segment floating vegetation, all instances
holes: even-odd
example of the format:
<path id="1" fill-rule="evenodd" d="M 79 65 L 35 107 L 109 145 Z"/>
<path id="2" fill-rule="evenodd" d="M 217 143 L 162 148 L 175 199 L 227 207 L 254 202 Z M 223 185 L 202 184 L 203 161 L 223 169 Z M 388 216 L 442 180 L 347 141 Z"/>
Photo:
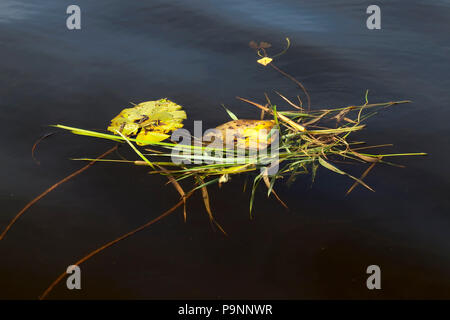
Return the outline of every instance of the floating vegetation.
<path id="1" fill-rule="evenodd" d="M 266 133 L 271 131 L 275 125 L 275 121 L 271 120 L 254 120 L 236 119 L 238 120 L 233 120 L 221 125 L 217 126 L 214 131 L 204 135 L 204 140 L 209 140 L 214 137 L 219 140 L 219 145 L 225 145 L 230 139 L 234 139 L 233 143 L 233 147 L 236 146 L 237 148 L 246 149 L 261 150 L 268 147 L 275 139 L 275 135 L 270 136 Z"/>
<path id="2" fill-rule="evenodd" d="M 391 157 L 425 155 L 424 153 L 401 153 L 389 154 L 364 151 L 378 146 L 365 146 L 365 142 L 350 139 L 352 133 L 362 130 L 366 126 L 364 122 L 380 110 L 391 106 L 409 103 L 408 100 L 377 103 L 369 103 L 366 91 L 365 103 L 360 105 L 315 110 L 311 111 L 301 110 L 299 106 L 290 110 L 280 110 L 268 101 L 265 105 L 246 99 L 238 97 L 238 99 L 258 108 L 273 119 L 267 120 L 254 120 L 236 119 L 216 127 L 216 133 L 204 134 L 203 141 L 215 136 L 221 142 L 228 140 L 225 135 L 232 133 L 235 137 L 231 148 L 221 144 L 217 147 L 161 141 L 140 140 L 139 135 L 135 138 L 128 137 L 116 130 L 118 136 L 61 125 L 55 125 L 61 129 L 68 130 L 75 134 L 128 143 L 140 159 L 132 160 L 108 159 L 96 160 L 149 166 L 153 168 L 150 173 L 171 177 L 173 182 L 185 181 L 191 178 L 192 184 L 191 191 L 199 190 L 216 183 L 225 183 L 233 175 L 253 173 L 253 186 L 251 191 L 250 214 L 252 210 L 255 190 L 262 180 L 268 188 L 268 196 L 275 193 L 274 187 L 277 180 L 282 180 L 291 183 L 300 175 L 311 174 L 313 180 L 319 166 L 354 180 L 355 186 L 359 184 L 372 192 L 374 190 L 361 179 L 344 171 L 335 164 L 336 160 L 359 163 L 381 163 L 391 165 L 393 164 L 385 159 Z M 275 127 L 279 131 L 278 143 L 275 148 L 272 142 L 274 138 L 270 134 Z M 271 175 L 266 169 L 275 160 L 278 170 Z M 151 146 L 153 148 L 140 150 L 132 144 Z M 95 161 L 89 158 L 80 158 L 74 160 Z M 260 132 L 270 132 L 262 136 Z M 249 150 L 259 151 L 252 154 Z"/>
<path id="3" fill-rule="evenodd" d="M 312 109 L 309 96 L 303 84 L 273 64 L 274 59 L 285 52 L 291 44 L 287 38 L 288 45 L 280 54 L 269 56 L 267 50 L 271 45 L 266 42 L 250 42 L 250 46 L 257 51 L 259 64 L 271 67 L 294 82 L 302 91 L 307 100 L 306 108 L 299 95 L 296 102 L 275 91 L 285 105 L 279 106 L 273 104 L 266 93 L 264 102 L 258 102 L 245 98 L 237 97 L 241 102 L 258 109 L 259 119 L 241 119 L 229 109 L 225 108 L 231 120 L 200 137 L 193 137 L 189 134 L 185 135 L 183 143 L 176 141 L 175 135 L 183 125 L 183 120 L 187 119 L 186 113 L 181 106 L 167 99 L 143 102 L 123 110 L 113 119 L 107 129 L 111 134 L 61 125 L 54 126 L 75 134 L 114 141 L 119 144 L 126 144 L 136 153 L 136 159 L 104 159 L 116 149 L 117 145 L 97 158 L 80 158 L 75 160 L 89 162 L 86 166 L 68 176 L 34 199 L 16 215 L 0 236 L 1 240 L 21 215 L 37 201 L 64 182 L 79 174 L 97 162 L 110 162 L 149 167 L 149 173 L 164 175 L 180 195 L 180 199 L 173 207 L 154 219 L 93 251 L 74 264 L 79 265 L 105 249 L 155 223 L 182 206 L 185 221 L 187 216 L 186 200 L 197 192 L 201 193 L 207 214 L 212 223 L 226 235 L 225 231 L 215 219 L 211 208 L 208 187 L 215 184 L 221 186 L 237 175 L 246 175 L 251 178 L 249 213 L 252 218 L 256 190 L 262 181 L 267 189 L 267 197 L 274 196 L 284 208 L 289 208 L 274 190 L 278 180 L 290 184 L 300 176 L 310 175 L 313 182 L 316 177 L 318 168 L 322 167 L 351 179 L 353 184 L 346 193 L 350 193 L 358 184 L 373 192 L 373 188 L 363 180 L 376 164 L 396 165 L 387 160 L 393 157 L 422 155 L 426 153 L 378 153 L 372 150 L 387 145 L 371 146 L 353 138 L 354 133 L 366 128 L 366 121 L 380 111 L 392 106 L 406 104 L 408 100 L 369 103 L 367 90 L 362 104 L 357 105 Z M 337 163 L 342 160 L 355 163 L 365 163 L 369 166 L 359 177 L 343 170 Z M 52 289 L 67 275 L 64 271 L 39 298 L 45 298 Z"/>
<path id="4" fill-rule="evenodd" d="M 166 133 L 170 132 L 183 127 L 182 121 L 187 117 L 181 106 L 167 99 L 162 99 L 155 101 L 149 101 L 140 103 L 132 108 L 127 108 L 121 111 L 119 115 L 112 119 L 110 125 L 106 130 L 116 133 L 117 131 L 128 137 L 137 136 L 138 145 L 145 145 L 154 142 L 162 141 L 170 137 Z"/>

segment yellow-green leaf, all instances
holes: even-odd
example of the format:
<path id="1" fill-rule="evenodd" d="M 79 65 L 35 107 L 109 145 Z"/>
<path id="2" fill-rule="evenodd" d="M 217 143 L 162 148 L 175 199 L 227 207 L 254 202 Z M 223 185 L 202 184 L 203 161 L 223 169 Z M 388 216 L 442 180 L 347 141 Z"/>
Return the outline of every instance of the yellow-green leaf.
<path id="1" fill-rule="evenodd" d="M 273 61 L 273 59 L 268 57 L 264 57 L 256 61 L 259 62 L 257 63 L 264 65 L 262 66 L 266 66 Z"/>
<path id="2" fill-rule="evenodd" d="M 136 137 L 139 141 L 138 145 L 144 145 L 151 142 L 158 142 L 166 139 L 169 137 L 168 133 L 180 128 L 183 126 L 182 121 L 187 117 L 181 106 L 167 99 L 161 99 L 154 101 L 149 101 L 140 103 L 132 108 L 123 109 L 116 117 L 111 120 L 111 125 L 106 129 L 116 134 L 118 131 L 128 137 Z"/>

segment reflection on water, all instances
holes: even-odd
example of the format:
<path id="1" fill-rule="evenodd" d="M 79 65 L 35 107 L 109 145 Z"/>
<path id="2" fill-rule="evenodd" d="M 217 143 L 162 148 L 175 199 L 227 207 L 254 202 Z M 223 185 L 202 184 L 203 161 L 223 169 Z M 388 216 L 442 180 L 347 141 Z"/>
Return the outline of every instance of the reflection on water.
<path id="1" fill-rule="evenodd" d="M 36 11 L 37 7 L 32 4 L 15 1 L 7 0 L 3 0 L 0 4 L 0 23 L 14 23 L 28 18 Z"/>
<path id="2" fill-rule="evenodd" d="M 128 103 L 169 97 L 186 108 L 190 120 L 204 119 L 206 126 L 215 126 L 228 120 L 221 103 L 243 118 L 256 118 L 259 112 L 235 100 L 235 95 L 261 100 L 275 89 L 288 96 L 298 95 L 297 88 L 277 73 L 256 64 L 254 52 L 246 46 L 250 40 L 268 41 L 281 50 L 286 36 L 293 42 L 289 51 L 275 62 L 295 76 L 308 87 L 314 108 L 360 103 L 367 88 L 373 101 L 412 99 L 414 103 L 384 112 L 369 122 L 369 128 L 358 137 L 373 144 L 394 142 L 394 151 L 425 151 L 431 155 L 420 159 L 398 159 L 407 169 L 378 166 L 366 181 L 378 191 L 356 190 L 349 198 L 343 195 L 352 182 L 321 170 L 312 189 L 306 176 L 289 189 L 280 185 L 278 192 L 292 208 L 287 213 L 261 189 L 257 196 L 254 221 L 248 218 L 248 194 L 241 194 L 243 179 L 234 179 L 220 190 L 211 188 L 213 211 L 230 235 L 227 239 L 211 229 L 200 198 L 191 200 L 187 225 L 179 213 L 90 261 L 83 269 L 85 289 L 75 294 L 58 287 L 53 297 L 68 298 L 219 298 L 356 298 L 449 297 L 449 199 L 450 170 L 444 164 L 449 155 L 448 94 L 449 81 L 448 38 L 450 8 L 447 1 L 381 1 L 382 31 L 372 31 L 365 29 L 365 6 L 353 1 L 252 1 L 188 1 L 133 1 L 77 1 L 82 10 L 82 31 L 68 31 L 65 26 L 65 2 L 50 0 L 36 6 L 24 1 L 1 1 L 0 6 L 0 133 L 3 145 L 0 193 L 2 208 L 0 223 L 3 227 L 14 213 L 38 193 L 79 166 L 68 158 L 101 154 L 110 144 L 61 134 L 44 141 L 38 150 L 39 166 L 30 158 L 30 147 L 41 134 L 51 131 L 46 125 L 58 123 L 99 130 Z M 97 246 L 156 216 L 177 200 L 177 193 L 160 177 L 149 177 L 143 168 L 101 164 L 52 193 L 29 211 L 0 245 L 0 256 L 7 257 L 0 266 L 1 297 L 35 298 L 68 264 Z M 378 263 L 384 276 L 381 294 L 365 290 L 366 266 Z M 353 173 L 360 174 L 365 168 L 356 166 Z"/>

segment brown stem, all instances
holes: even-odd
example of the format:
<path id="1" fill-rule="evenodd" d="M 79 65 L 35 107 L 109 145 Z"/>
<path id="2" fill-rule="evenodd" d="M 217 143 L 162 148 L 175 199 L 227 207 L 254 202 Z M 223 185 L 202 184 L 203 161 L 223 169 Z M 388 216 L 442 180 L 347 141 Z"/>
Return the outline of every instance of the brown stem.
<path id="1" fill-rule="evenodd" d="M 377 162 L 373 162 L 363 173 L 359 179 L 361 181 L 363 180 L 374 167 L 381 159 L 383 157 L 380 157 Z M 358 181 L 355 181 L 351 187 L 349 189 L 346 194 L 346 195 L 350 194 L 359 183 Z"/>
<path id="2" fill-rule="evenodd" d="M 186 199 L 192 195 L 194 191 L 191 191 L 182 199 L 175 205 L 169 209 L 159 216 L 150 221 L 131 231 L 119 237 L 92 251 L 85 256 L 79 260 L 74 264 L 78 266 L 85 262 L 102 251 L 112 246 L 120 241 L 125 239 L 161 220 L 163 218 L 167 216 L 180 206 L 184 204 Z M 43 293 L 39 298 L 41 300 L 45 299 L 51 291 L 67 274 L 66 272 L 62 272 L 58 277 Z"/>
<path id="3" fill-rule="evenodd" d="M 89 163 L 85 166 L 69 175 L 53 185 L 35 198 L 28 203 L 23 209 L 19 211 L 6 227 L 0 236 L 1 241 L 15 222 L 33 205 L 53 190 L 59 186 L 64 183 L 86 170 L 91 166 L 98 160 L 106 156 L 116 150 L 118 146 L 114 146 L 114 147 L 110 149 Z"/>
<path id="4" fill-rule="evenodd" d="M 57 132 L 51 132 L 46 134 L 37 140 L 33 145 L 31 151 L 31 155 L 34 161 L 39 165 L 41 163 L 36 159 L 34 154 L 36 149 L 40 142 L 56 133 Z"/>
<path id="5" fill-rule="evenodd" d="M 282 70 L 280 69 L 272 63 L 270 63 L 270 66 L 283 75 L 287 77 L 295 83 L 302 89 L 306 96 L 307 97 L 308 109 L 309 111 L 311 104 L 310 97 L 306 89 L 301 82 L 300 82 L 293 77 Z"/>

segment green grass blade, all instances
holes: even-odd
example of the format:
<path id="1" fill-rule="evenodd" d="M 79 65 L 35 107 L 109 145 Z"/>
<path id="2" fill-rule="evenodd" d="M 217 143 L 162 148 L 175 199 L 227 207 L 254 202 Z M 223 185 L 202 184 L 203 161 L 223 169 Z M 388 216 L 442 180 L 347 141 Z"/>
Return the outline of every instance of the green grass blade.
<path id="1" fill-rule="evenodd" d="M 222 106 L 228 114 L 232 120 L 238 120 L 238 117 L 232 112 L 222 104 Z"/>

